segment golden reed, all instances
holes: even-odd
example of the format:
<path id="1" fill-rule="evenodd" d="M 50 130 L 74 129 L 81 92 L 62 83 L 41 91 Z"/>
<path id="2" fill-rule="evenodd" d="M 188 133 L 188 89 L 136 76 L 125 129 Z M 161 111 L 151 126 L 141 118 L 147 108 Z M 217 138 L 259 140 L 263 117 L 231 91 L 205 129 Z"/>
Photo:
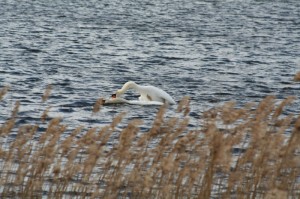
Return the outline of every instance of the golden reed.
<path id="1" fill-rule="evenodd" d="M 54 118 L 48 122 L 48 128 L 43 132 L 38 132 L 38 124 L 16 125 L 20 103 L 16 103 L 11 115 L 0 127 L 1 140 L 0 155 L 0 198 L 39 198 L 43 197 L 54 198 L 72 197 L 85 198 L 216 198 L 300 198 L 300 184 L 299 180 L 300 170 L 300 116 L 283 114 L 286 106 L 292 103 L 295 98 L 289 97 L 278 104 L 276 98 L 269 95 L 258 104 L 250 103 L 241 108 L 236 108 L 235 102 L 229 102 L 221 106 L 204 112 L 199 122 L 200 126 L 195 129 L 189 129 L 189 98 L 185 96 L 178 106 L 176 117 L 166 116 L 166 107 L 162 106 L 158 111 L 152 125 L 147 132 L 140 133 L 141 120 L 130 121 L 124 129 L 116 130 L 116 126 L 121 123 L 126 114 L 121 113 L 113 119 L 110 125 L 100 128 L 91 128 L 85 131 L 83 126 L 78 127 L 66 137 L 62 138 L 62 134 L 66 131 L 66 127 L 59 118 Z M 94 114 L 100 110 L 103 100 L 98 99 L 93 109 Z M 43 103 L 47 100 L 52 86 L 48 86 L 42 98 Z M 17 132 L 16 138 L 12 141 L 8 141 L 8 137 L 12 132 Z M 41 122 L 46 122 L 48 108 L 41 117 Z M 1 99 L 8 90 L 7 86 L 0 91 Z M 113 146 L 108 147 L 108 142 L 114 138 Z M 84 133 L 81 137 L 77 135 Z"/>

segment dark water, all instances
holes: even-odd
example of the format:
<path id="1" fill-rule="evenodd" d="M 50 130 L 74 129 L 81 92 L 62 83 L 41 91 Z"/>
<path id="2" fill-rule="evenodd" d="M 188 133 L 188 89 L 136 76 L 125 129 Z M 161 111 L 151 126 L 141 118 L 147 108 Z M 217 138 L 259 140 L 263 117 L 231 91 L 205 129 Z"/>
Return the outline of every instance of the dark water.
<path id="1" fill-rule="evenodd" d="M 105 106 L 97 115 L 92 115 L 92 106 L 98 97 L 108 97 L 127 81 L 133 80 L 140 84 L 148 84 L 160 87 L 165 90 L 178 101 L 184 96 L 191 96 L 191 125 L 197 126 L 198 116 L 205 110 L 230 100 L 236 100 L 239 106 L 250 101 L 259 101 L 267 95 L 275 95 L 279 100 L 291 95 L 299 96 L 300 84 L 292 81 L 294 75 L 300 68 L 300 0 L 282 1 L 241 1 L 237 0 L 205 1 L 188 0 L 178 1 L 165 0 L 139 1 L 96 0 L 82 1 L 61 0 L 47 1 L 17 1 L 9 0 L 0 2 L 0 86 L 10 85 L 11 91 L 0 104 L 1 111 L 0 118 L 1 124 L 9 114 L 16 100 L 21 100 L 20 123 L 37 122 L 46 107 L 51 106 L 50 117 L 62 116 L 71 129 L 79 125 L 92 126 L 99 126 L 110 123 L 112 117 L 121 112 L 127 112 L 126 119 L 141 118 L 150 123 L 158 108 L 153 106 L 147 107 L 129 105 Z M 50 99 L 45 103 L 41 103 L 41 97 L 48 83 L 54 85 Z M 299 100 L 288 111 L 299 113 Z M 137 94 L 129 91 L 125 98 L 135 99 Z M 168 114 L 172 116 L 176 106 L 170 108 Z"/>

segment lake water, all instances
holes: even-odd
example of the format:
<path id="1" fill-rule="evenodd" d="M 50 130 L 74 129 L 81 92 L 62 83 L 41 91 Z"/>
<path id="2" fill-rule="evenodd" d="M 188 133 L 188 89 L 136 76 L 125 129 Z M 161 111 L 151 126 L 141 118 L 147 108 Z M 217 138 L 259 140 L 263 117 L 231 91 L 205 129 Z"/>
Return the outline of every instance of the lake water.
<path id="1" fill-rule="evenodd" d="M 154 85 L 167 91 L 177 102 L 184 96 L 191 96 L 191 127 L 197 127 L 200 115 L 204 111 L 228 101 L 234 100 L 240 105 L 252 101 L 257 102 L 269 95 L 275 95 L 279 100 L 291 95 L 299 97 L 300 84 L 292 81 L 294 75 L 300 68 L 300 0 L 280 1 L 256 1 L 224 0 L 220 1 L 174 0 L 131 1 L 103 0 L 75 1 L 71 0 L 35 1 L 26 0 L 20 1 L 7 0 L 0 3 L 0 86 L 10 85 L 10 91 L 0 103 L 0 124 L 6 120 L 17 100 L 21 102 L 18 124 L 36 123 L 40 124 L 40 116 L 45 108 L 51 106 L 49 113 L 50 117 L 63 117 L 63 122 L 73 129 L 79 125 L 89 127 L 107 125 L 115 115 L 121 112 L 127 112 L 125 120 L 139 118 L 145 120 L 144 128 L 150 125 L 158 109 L 158 106 L 117 105 L 103 107 L 99 113 L 92 115 L 92 106 L 99 97 L 108 98 L 127 81 L 132 80 L 143 85 Z M 41 97 L 48 84 L 53 86 L 52 94 L 46 103 L 42 103 Z M 299 113 L 300 102 L 297 100 L 287 111 Z M 138 94 L 129 90 L 124 97 L 128 99 L 136 99 Z M 177 106 L 171 106 L 167 113 L 168 117 L 174 115 Z"/>

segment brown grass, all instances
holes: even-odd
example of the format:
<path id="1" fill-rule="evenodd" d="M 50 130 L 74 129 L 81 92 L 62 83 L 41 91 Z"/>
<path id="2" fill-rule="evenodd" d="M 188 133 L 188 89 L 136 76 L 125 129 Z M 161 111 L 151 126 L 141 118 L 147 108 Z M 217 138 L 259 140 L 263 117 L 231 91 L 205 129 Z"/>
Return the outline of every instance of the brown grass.
<path id="1" fill-rule="evenodd" d="M 300 81 L 300 70 L 299 73 L 298 71 L 294 77 L 294 81 Z"/>
<path id="2" fill-rule="evenodd" d="M 48 101 L 47 100 L 49 97 L 51 93 L 52 89 L 52 85 L 47 85 L 47 87 L 42 97 L 42 102 Z"/>
<path id="3" fill-rule="evenodd" d="M 49 121 L 47 129 L 43 132 L 38 132 L 38 124 L 17 125 L 19 103 L 16 104 L 11 116 L 0 128 L 1 139 L 0 156 L 0 197 L 39 198 L 43 197 L 58 198 L 75 196 L 79 198 L 253 198 L 300 198 L 299 168 L 300 164 L 300 117 L 292 115 L 283 115 L 284 109 L 295 99 L 291 97 L 276 105 L 274 97 L 270 96 L 262 100 L 259 104 L 251 103 L 237 109 L 234 102 L 229 102 L 220 107 L 209 110 L 202 114 L 201 125 L 198 129 L 188 129 L 189 119 L 189 98 L 185 97 L 180 103 L 177 110 L 181 115 L 177 117 L 166 116 L 166 107 L 162 106 L 159 110 L 151 128 L 148 132 L 138 133 L 142 120 L 132 120 L 119 132 L 115 127 L 121 122 L 126 113 L 121 113 L 113 120 L 111 124 L 101 128 L 90 128 L 80 138 L 79 134 L 83 132 L 83 127 L 76 128 L 68 137 L 62 138 L 62 134 L 66 131 L 66 127 L 58 117 Z M 108 143 L 117 132 L 119 137 L 112 147 L 108 147 Z M 95 104 L 93 111 L 96 112 L 100 110 L 102 100 L 98 100 Z M 12 132 L 18 132 L 14 141 L 8 142 L 8 137 Z M 40 118 L 44 123 L 47 116 L 48 108 Z M 47 99 L 50 91 L 46 91 L 43 99 Z M 32 138 L 39 136 L 38 141 Z"/>

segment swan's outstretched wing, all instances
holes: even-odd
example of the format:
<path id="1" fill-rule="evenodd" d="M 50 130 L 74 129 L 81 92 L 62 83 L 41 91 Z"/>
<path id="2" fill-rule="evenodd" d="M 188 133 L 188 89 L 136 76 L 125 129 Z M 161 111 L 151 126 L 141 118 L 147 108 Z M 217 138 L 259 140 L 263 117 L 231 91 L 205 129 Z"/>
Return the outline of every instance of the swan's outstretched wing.
<path id="1" fill-rule="evenodd" d="M 173 98 L 167 93 L 161 89 L 153 86 L 145 86 L 145 91 L 148 99 L 152 99 L 149 101 L 157 101 L 165 103 L 168 102 L 170 104 L 175 104 L 175 102 Z"/>
<path id="2" fill-rule="evenodd" d="M 128 103 L 128 100 L 121 98 L 113 98 L 105 100 L 105 103 L 103 104 L 115 104 Z"/>
<path id="3" fill-rule="evenodd" d="M 135 105 L 144 105 L 142 106 L 146 105 L 144 106 L 151 105 L 163 105 L 164 103 L 157 101 L 144 101 L 132 100 L 128 100 L 128 104 Z"/>
<path id="4" fill-rule="evenodd" d="M 125 104 L 138 105 L 163 105 L 163 103 L 162 102 L 154 101 L 144 101 L 132 100 L 128 100 L 121 98 L 110 98 L 112 99 L 105 100 L 105 105 L 119 104 L 123 104 L 127 103 Z"/>
<path id="5" fill-rule="evenodd" d="M 149 101 L 153 101 L 152 97 L 147 94 L 147 98 Z"/>

